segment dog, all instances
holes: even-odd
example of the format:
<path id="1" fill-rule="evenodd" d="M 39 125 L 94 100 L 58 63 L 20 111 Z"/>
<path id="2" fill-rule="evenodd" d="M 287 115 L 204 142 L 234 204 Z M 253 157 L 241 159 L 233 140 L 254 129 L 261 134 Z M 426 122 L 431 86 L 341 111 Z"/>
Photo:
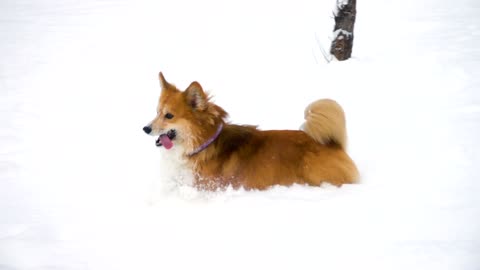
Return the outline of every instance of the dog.
<path id="1" fill-rule="evenodd" d="M 249 190 L 254 189 L 263 190 L 275 185 L 289 186 L 295 183 L 317 186 L 327 182 L 336 186 L 354 183 L 358 180 L 359 174 L 355 164 L 346 152 L 346 124 L 343 110 L 337 102 L 329 99 L 318 100 L 309 105 L 304 112 L 305 122 L 302 126 L 302 130 L 259 130 L 256 126 L 232 124 L 226 121 L 228 115 L 225 110 L 211 101 L 209 96 L 198 82 L 194 81 L 183 92 L 170 84 L 160 71 L 159 76 L 161 92 L 157 108 L 157 116 L 142 130 L 148 134 L 157 137 L 155 145 L 169 150 L 176 145 L 182 145 L 187 167 L 194 175 L 194 186 L 201 190 L 211 190 L 224 189 L 231 186 L 235 189 L 242 188 Z"/>

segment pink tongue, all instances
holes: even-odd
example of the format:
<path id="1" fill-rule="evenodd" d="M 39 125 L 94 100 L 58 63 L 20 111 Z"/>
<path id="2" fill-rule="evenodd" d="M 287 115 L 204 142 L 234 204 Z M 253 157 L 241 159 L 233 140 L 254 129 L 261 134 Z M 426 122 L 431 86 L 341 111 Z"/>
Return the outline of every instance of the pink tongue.
<path id="1" fill-rule="evenodd" d="M 169 137 L 166 135 L 161 135 L 160 137 L 160 141 L 162 144 L 167 150 L 173 147 L 173 144 Z"/>

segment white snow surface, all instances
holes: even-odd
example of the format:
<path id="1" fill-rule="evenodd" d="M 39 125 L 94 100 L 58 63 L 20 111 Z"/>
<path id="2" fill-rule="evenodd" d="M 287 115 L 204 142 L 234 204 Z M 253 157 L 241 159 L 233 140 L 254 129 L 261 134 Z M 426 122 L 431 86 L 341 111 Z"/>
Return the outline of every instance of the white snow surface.
<path id="1" fill-rule="evenodd" d="M 347 31 L 342 29 L 338 29 L 333 32 L 332 37 L 331 39 L 333 40 L 337 38 L 339 34 L 340 35 L 341 34 L 348 37 L 352 35 L 352 32 Z M 342 39 L 343 39 L 343 37 L 339 38 Z"/>
<path id="2" fill-rule="evenodd" d="M 0 4 L 0 270 L 89 269 L 315 269 L 480 269 L 480 90 L 480 1 L 463 0 L 358 1 L 353 58 L 344 62 L 316 63 L 313 53 L 318 52 L 315 34 L 326 44 L 333 28 L 332 12 L 336 1 L 186 1 L 1 0 Z M 181 89 L 196 79 L 213 94 L 215 101 L 229 112 L 233 123 L 257 124 L 263 129 L 297 129 L 303 120 L 303 108 L 317 98 L 333 98 L 343 105 L 348 120 L 349 152 L 362 172 L 361 184 L 340 187 L 274 187 L 266 191 L 228 190 L 224 192 L 199 192 L 188 186 L 189 176 L 177 161 L 178 147 L 168 151 L 154 147 L 154 138 L 144 135 L 141 128 L 153 118 L 160 89 L 156 75 L 160 71 Z"/>
<path id="3" fill-rule="evenodd" d="M 337 0 L 337 3 L 333 11 L 333 12 L 336 16 L 340 10 L 341 9 L 348 4 L 350 0 Z"/>

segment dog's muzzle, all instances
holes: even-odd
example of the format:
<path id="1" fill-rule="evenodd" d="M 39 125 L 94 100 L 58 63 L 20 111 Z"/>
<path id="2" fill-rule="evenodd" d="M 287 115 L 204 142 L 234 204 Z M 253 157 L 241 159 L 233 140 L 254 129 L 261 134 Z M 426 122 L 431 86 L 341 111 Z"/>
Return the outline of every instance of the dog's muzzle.
<path id="1" fill-rule="evenodd" d="M 160 134 L 156 141 L 155 140 L 155 145 L 158 147 L 163 146 L 167 149 L 169 149 L 174 146 L 172 140 L 174 140 L 176 136 L 176 132 L 174 129 L 170 129 L 165 133 Z M 148 126 L 143 127 L 143 130 L 146 134 L 153 135 L 152 132 L 153 130 L 151 126 L 150 125 Z"/>
<path id="2" fill-rule="evenodd" d="M 176 131 L 172 129 L 165 133 L 161 134 L 155 142 L 157 147 L 159 147 L 163 145 L 165 148 L 170 149 L 173 145 L 172 140 L 174 140 L 176 136 Z"/>

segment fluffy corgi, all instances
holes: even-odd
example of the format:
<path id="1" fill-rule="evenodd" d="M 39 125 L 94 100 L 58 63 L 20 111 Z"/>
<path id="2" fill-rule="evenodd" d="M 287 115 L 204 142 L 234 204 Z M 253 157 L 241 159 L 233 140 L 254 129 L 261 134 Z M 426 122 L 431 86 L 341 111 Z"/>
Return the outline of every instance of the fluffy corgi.
<path id="1" fill-rule="evenodd" d="M 195 178 L 194 185 L 200 190 L 214 190 L 228 187 L 263 190 L 274 185 L 290 185 L 294 183 L 318 186 L 325 182 L 338 186 L 343 184 L 356 182 L 359 176 L 356 166 L 345 150 L 346 142 L 346 128 L 344 112 L 337 102 L 325 98 L 314 102 L 305 109 L 305 122 L 300 130 L 260 130 L 253 126 L 232 124 L 226 121 L 227 112 L 219 106 L 213 103 L 197 81 L 192 82 L 186 90 L 182 91 L 166 81 L 161 71 L 159 75 L 161 92 L 157 109 L 157 116 L 143 129 L 145 133 L 157 137 L 156 146 L 171 149 L 176 143 L 184 148 L 184 157 Z"/>

